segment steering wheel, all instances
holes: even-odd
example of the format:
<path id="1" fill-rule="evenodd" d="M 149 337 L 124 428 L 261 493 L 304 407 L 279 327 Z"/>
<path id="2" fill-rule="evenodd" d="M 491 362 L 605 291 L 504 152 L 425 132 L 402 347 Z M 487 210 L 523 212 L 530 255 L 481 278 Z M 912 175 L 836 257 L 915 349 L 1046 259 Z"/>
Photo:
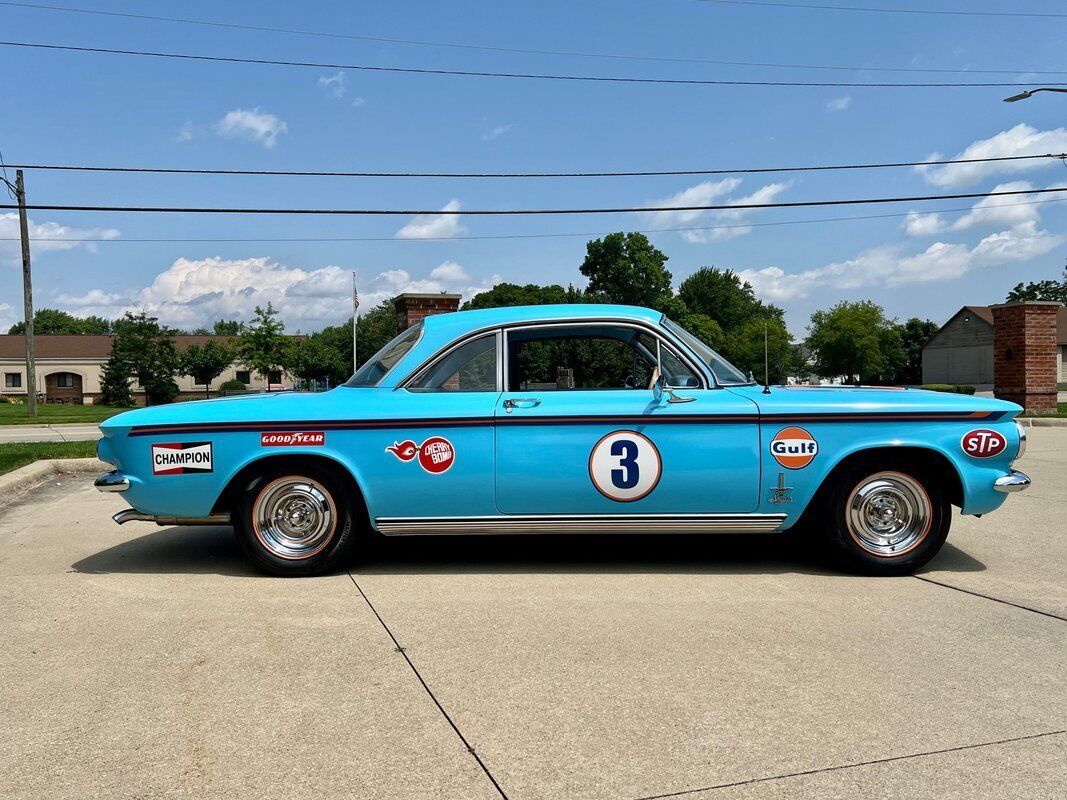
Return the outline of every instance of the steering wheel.
<path id="1" fill-rule="evenodd" d="M 623 387 L 627 389 L 636 389 L 637 387 L 636 380 L 632 373 L 628 373 L 624 380 Z"/>

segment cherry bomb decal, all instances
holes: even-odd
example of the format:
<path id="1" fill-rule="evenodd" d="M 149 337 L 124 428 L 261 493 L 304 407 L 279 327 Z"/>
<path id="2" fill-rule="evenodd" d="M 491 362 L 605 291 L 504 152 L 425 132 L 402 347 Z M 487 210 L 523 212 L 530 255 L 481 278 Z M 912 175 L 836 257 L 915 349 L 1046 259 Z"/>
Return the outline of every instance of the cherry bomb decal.
<path id="1" fill-rule="evenodd" d="M 403 462 L 409 462 L 417 459 L 422 469 L 431 474 L 441 474 L 447 471 L 453 464 L 455 460 L 455 449 L 449 440 L 440 436 L 433 436 L 418 444 L 411 440 L 406 440 L 402 442 L 395 442 L 384 450 Z"/>

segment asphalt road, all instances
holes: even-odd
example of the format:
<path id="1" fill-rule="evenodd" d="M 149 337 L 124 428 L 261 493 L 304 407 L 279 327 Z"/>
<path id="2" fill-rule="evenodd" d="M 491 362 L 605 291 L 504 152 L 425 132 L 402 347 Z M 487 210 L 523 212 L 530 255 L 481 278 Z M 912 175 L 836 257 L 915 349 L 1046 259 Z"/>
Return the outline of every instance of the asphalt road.
<path id="1" fill-rule="evenodd" d="M 261 577 L 246 566 L 226 528 L 164 529 L 140 522 L 117 527 L 108 518 L 123 501 L 91 490 L 87 477 L 67 478 L 0 514 L 0 796 L 7 798 L 622 798 L 1057 798 L 1067 795 L 1067 429 L 1032 429 L 1030 452 L 1021 464 L 1036 485 L 984 519 L 957 518 L 945 550 L 919 578 L 867 579 L 829 573 L 796 544 L 773 538 L 681 537 L 398 540 L 381 541 L 349 575 L 292 580 Z"/>

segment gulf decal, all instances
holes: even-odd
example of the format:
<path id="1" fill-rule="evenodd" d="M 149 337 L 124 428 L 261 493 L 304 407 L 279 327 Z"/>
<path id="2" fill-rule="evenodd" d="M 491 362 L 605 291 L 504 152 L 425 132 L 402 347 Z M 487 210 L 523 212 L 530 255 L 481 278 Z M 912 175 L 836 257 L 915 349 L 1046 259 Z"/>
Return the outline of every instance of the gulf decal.
<path id="1" fill-rule="evenodd" d="M 817 440 L 805 429 L 798 427 L 788 427 L 780 430 L 770 442 L 770 452 L 778 463 L 782 466 L 789 469 L 800 469 L 808 466 L 818 453 L 819 448 Z"/>
<path id="2" fill-rule="evenodd" d="M 177 475 L 195 473 L 211 473 L 213 469 L 213 451 L 211 442 L 183 442 L 179 443 L 153 443 L 151 449 L 153 475 Z"/>
<path id="3" fill-rule="evenodd" d="M 453 464 L 455 460 L 455 448 L 449 440 L 440 436 L 433 436 L 418 444 L 412 440 L 406 440 L 402 442 L 396 442 L 384 449 L 403 462 L 410 462 L 417 458 L 422 469 L 431 474 L 440 474 L 446 472 Z"/>
<path id="4" fill-rule="evenodd" d="M 988 458 L 998 455 L 1004 451 L 1007 445 L 1006 438 L 998 432 L 988 429 L 976 429 L 968 432 L 962 437 L 961 446 L 964 452 L 968 455 L 975 458 Z"/>
<path id="5" fill-rule="evenodd" d="M 261 437 L 261 447 L 310 446 L 323 446 L 325 442 L 325 432 L 318 431 L 316 432 L 262 432 Z"/>

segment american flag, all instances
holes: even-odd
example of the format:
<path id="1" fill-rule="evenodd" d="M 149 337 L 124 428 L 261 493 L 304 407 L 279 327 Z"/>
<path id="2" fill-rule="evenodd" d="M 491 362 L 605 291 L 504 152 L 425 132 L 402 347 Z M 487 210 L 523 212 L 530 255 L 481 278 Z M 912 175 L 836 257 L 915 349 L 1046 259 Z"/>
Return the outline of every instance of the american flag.
<path id="1" fill-rule="evenodd" d="M 358 290 L 356 286 L 356 274 L 353 270 L 353 298 L 354 308 L 358 310 L 359 304 L 359 299 Z"/>

